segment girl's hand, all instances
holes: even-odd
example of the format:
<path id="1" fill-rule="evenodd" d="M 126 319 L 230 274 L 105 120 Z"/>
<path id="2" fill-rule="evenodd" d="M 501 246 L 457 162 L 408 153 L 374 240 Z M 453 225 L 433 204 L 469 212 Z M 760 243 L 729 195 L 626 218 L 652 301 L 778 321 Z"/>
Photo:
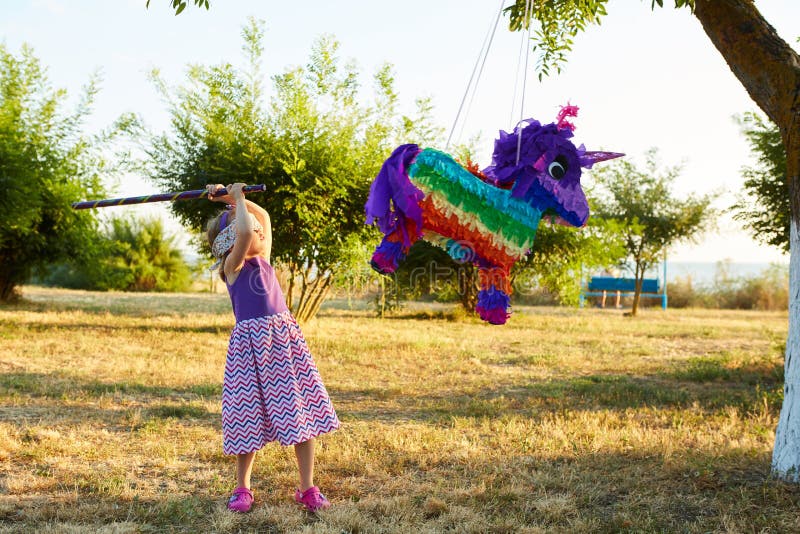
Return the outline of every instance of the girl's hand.
<path id="1" fill-rule="evenodd" d="M 244 193 L 243 188 L 247 184 L 241 183 L 235 183 L 228 186 L 227 189 L 228 193 L 235 199 L 244 198 Z"/>
<path id="2" fill-rule="evenodd" d="M 228 188 L 228 194 L 219 196 L 213 196 L 216 192 L 220 190 L 226 188 L 221 184 L 208 184 L 206 188 L 208 199 L 215 202 L 221 202 L 229 204 L 233 203 L 233 198 L 230 194 L 230 190 Z"/>

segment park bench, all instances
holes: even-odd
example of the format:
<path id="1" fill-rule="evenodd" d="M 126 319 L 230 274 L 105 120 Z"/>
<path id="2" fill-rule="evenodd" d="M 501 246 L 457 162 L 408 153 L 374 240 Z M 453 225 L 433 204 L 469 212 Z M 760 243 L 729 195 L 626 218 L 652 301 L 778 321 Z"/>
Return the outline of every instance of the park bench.
<path id="1" fill-rule="evenodd" d="M 621 297 L 633 297 L 635 290 L 635 278 L 629 278 L 607 277 L 601 276 L 593 276 L 589 281 L 585 289 L 582 288 L 580 296 L 580 306 L 583 307 L 586 297 L 601 297 L 601 307 L 605 307 L 606 298 L 609 293 L 614 293 L 616 296 L 616 307 L 620 307 L 620 301 Z M 662 309 L 667 309 L 667 298 L 666 289 L 660 287 L 659 279 L 655 278 L 645 278 L 642 282 L 642 290 L 640 296 L 644 298 L 661 298 Z"/>

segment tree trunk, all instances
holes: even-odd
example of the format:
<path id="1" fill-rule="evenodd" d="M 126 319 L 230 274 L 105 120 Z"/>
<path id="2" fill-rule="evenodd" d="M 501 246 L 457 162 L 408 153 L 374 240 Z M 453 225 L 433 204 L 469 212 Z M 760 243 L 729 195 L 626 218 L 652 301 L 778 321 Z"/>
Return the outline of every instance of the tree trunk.
<path id="1" fill-rule="evenodd" d="M 470 263 L 465 263 L 458 268 L 457 273 L 460 301 L 467 314 L 474 315 L 477 302 L 479 285 L 478 271 L 476 267 Z"/>
<path id="2" fill-rule="evenodd" d="M 784 382 L 784 399 L 777 428 L 772 463 L 773 472 L 779 477 L 796 482 L 800 482 L 800 139 L 797 125 L 789 135 L 784 135 L 784 143 L 787 150 L 787 171 L 792 214 L 790 225 L 790 281 L 789 304 L 789 330 L 786 344 Z"/>
<path id="3" fill-rule="evenodd" d="M 0 303 L 9 303 L 16 302 L 19 298 L 19 294 L 16 289 L 17 285 L 12 282 L 7 280 L 0 281 Z"/>
<path id="4" fill-rule="evenodd" d="M 293 305 L 294 299 L 294 293 L 295 281 L 297 274 L 298 269 L 295 263 L 293 262 L 288 265 L 287 290 L 285 296 L 285 300 L 287 307 L 291 310 Z"/>
<path id="5" fill-rule="evenodd" d="M 789 330 L 786 346 L 784 400 L 777 430 L 772 466 L 776 476 L 796 482 L 800 481 L 800 57 L 775 31 L 761 15 L 751 0 L 695 0 L 695 14 L 709 37 L 751 97 L 778 127 L 787 151 L 787 179 L 791 206 Z"/>
<path id="6" fill-rule="evenodd" d="M 19 284 L 20 286 L 19 274 L 5 269 L 0 269 L 0 303 L 12 303 L 18 301 L 20 298 L 20 294 L 18 290 Z"/>
<path id="7" fill-rule="evenodd" d="M 303 312 L 303 323 L 315 317 L 328 294 L 331 287 L 333 275 L 329 274 L 324 277 L 317 277 L 314 282 L 314 293 L 308 300 L 305 309 Z"/>
<path id="8" fill-rule="evenodd" d="M 796 482 L 800 481 L 800 364 L 800 285 L 800 230 L 796 219 L 790 225 L 790 244 L 791 248 L 790 275 L 789 328 L 785 358 L 784 399 L 777 428 L 773 453 L 772 466 L 775 473 L 782 478 Z"/>
<path id="9" fill-rule="evenodd" d="M 642 280 L 644 276 L 644 268 L 637 263 L 635 270 L 635 281 L 633 302 L 631 311 L 629 316 L 635 316 L 637 315 L 640 299 L 642 284 Z"/>
<path id="10" fill-rule="evenodd" d="M 316 275 L 313 279 L 309 279 L 311 269 L 307 269 L 303 274 L 302 290 L 301 294 L 293 313 L 298 323 L 306 323 L 315 316 L 329 291 L 332 279 L 332 273 L 325 276 Z"/>
<path id="11" fill-rule="evenodd" d="M 380 292 L 378 304 L 379 311 L 379 315 L 381 319 L 385 318 L 385 295 L 386 291 L 385 284 L 385 279 L 384 275 L 379 277 L 380 283 Z"/>

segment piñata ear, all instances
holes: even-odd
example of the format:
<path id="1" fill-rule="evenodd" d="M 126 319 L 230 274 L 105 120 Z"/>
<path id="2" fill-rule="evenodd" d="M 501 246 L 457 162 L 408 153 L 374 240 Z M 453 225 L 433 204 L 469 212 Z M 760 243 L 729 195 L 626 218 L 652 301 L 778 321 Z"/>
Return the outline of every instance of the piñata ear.
<path id="1" fill-rule="evenodd" d="M 580 156 L 580 161 L 581 167 L 589 169 L 596 163 L 624 156 L 624 153 L 620 153 L 600 151 L 587 151 Z"/>

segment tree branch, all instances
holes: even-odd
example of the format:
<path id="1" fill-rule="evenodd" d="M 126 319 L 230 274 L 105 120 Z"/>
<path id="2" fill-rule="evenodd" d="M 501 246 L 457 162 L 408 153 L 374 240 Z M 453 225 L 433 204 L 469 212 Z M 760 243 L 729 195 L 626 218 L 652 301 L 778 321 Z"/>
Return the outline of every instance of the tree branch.
<path id="1" fill-rule="evenodd" d="M 800 111 L 800 59 L 795 51 L 779 36 L 774 28 L 764 19 L 752 0 L 696 0 L 695 15 L 702 25 L 704 30 L 736 76 L 756 103 L 775 123 L 784 128 L 790 125 L 786 115 L 791 111 L 795 117 L 792 123 L 797 126 L 797 116 Z"/>

